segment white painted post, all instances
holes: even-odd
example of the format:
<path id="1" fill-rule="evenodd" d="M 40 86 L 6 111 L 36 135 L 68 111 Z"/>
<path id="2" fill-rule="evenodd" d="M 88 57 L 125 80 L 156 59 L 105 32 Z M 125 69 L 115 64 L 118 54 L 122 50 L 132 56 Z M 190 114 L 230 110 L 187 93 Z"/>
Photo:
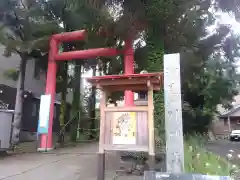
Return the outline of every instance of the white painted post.
<path id="1" fill-rule="evenodd" d="M 181 90 L 180 66 L 180 54 L 169 54 L 164 56 L 164 85 L 165 117 L 165 121 L 166 143 L 166 162 L 167 172 L 180 173 L 184 171 L 184 151 L 183 136 L 182 117 L 182 113 Z"/>

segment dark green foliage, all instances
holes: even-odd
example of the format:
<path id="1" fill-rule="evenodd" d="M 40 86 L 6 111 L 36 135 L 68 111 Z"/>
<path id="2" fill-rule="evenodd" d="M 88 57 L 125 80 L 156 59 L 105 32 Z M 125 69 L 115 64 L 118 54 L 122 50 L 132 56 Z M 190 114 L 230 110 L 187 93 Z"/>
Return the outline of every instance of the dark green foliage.
<path id="1" fill-rule="evenodd" d="M 135 51 L 135 57 L 137 66 L 136 73 L 144 69 L 150 72 L 163 71 L 163 54 L 181 52 L 182 83 L 184 128 L 185 132 L 189 132 L 198 131 L 202 132 L 206 130 L 216 109 L 216 104 L 222 104 L 227 107 L 230 107 L 230 102 L 236 93 L 235 87 L 238 83 L 238 77 L 236 73 L 234 64 L 239 51 L 239 41 L 237 37 L 232 34 L 229 27 L 224 25 L 218 26 L 215 32 L 208 36 L 207 26 L 214 24 L 214 16 L 208 9 L 219 9 L 228 12 L 233 12 L 238 19 L 239 6 L 240 1 L 236 0 L 215 0 L 217 1 L 205 0 L 201 1 L 197 0 L 119 0 L 115 1 L 109 0 L 84 0 L 80 1 L 74 0 L 27 0 L 28 4 L 28 8 L 24 11 L 16 5 L 17 1 L 3 0 L 0 3 L 0 18 L 1 26 L 0 41 L 6 46 L 6 55 L 13 53 L 23 54 L 26 59 L 32 57 L 36 59 L 37 65 L 42 69 L 46 69 L 47 65 L 48 48 L 48 38 L 50 34 L 65 31 L 70 31 L 82 29 L 87 29 L 89 34 L 87 42 L 68 43 L 78 49 L 83 49 L 101 47 L 116 47 L 120 49 L 123 47 L 122 41 L 131 36 L 135 39 L 141 37 L 146 43 L 145 47 L 139 44 Z M 88 61 L 84 60 L 81 65 L 86 69 L 90 69 L 94 65 L 99 64 L 101 71 L 105 74 L 119 74 L 123 73 L 123 56 L 115 58 L 104 58 L 100 57 L 96 60 Z M 164 114 L 163 91 L 154 93 L 156 126 L 160 133 L 164 130 Z M 57 90 L 63 93 L 66 89 L 65 74 L 67 69 L 61 70 L 63 65 L 59 65 Z M 113 5 L 119 4 L 122 8 L 118 15 L 117 21 L 105 10 L 110 7 L 116 12 Z M 79 94 L 76 94 L 76 88 L 74 92 L 78 101 L 73 102 L 74 117 L 79 108 Z M 117 99 L 121 94 L 116 94 L 112 99 Z M 60 23 L 64 25 L 63 29 L 59 25 Z"/>
<path id="2" fill-rule="evenodd" d="M 209 12 L 209 8 L 213 7 L 227 11 L 237 12 L 237 8 L 240 4 L 236 1 L 231 5 L 219 0 L 215 1 L 215 4 L 208 0 L 203 1 L 191 0 L 169 0 L 171 1 L 156 0 L 106 1 L 102 0 L 94 1 L 87 0 L 85 1 L 69 1 L 65 7 L 72 10 L 56 16 L 68 18 L 73 29 L 82 28 L 88 28 L 90 31 L 89 42 L 83 47 L 88 48 L 101 46 L 103 41 L 93 34 L 102 26 L 106 26 L 103 32 L 108 34 L 108 38 L 104 45 L 122 47 L 120 42 L 117 46 L 116 40 L 124 40 L 128 35 L 133 34 L 139 37 L 138 32 L 145 30 L 142 35 L 146 43 L 146 47 L 139 46 L 136 50 L 135 58 L 138 66 L 137 73 L 143 68 L 150 72 L 159 71 L 163 71 L 163 54 L 180 52 L 182 57 L 182 84 L 183 102 L 188 104 L 189 107 L 183 106 L 184 126 L 186 131 L 205 131 L 211 120 L 213 113 L 215 113 L 217 104 L 222 104 L 229 106 L 230 102 L 235 94 L 236 77 L 237 77 L 233 63 L 237 54 L 238 41 L 234 41 L 235 37 L 231 35 L 230 30 L 228 26 L 219 26 L 214 34 L 207 37 L 206 27 L 214 23 L 214 16 Z M 117 74 L 122 73 L 122 57 L 118 58 L 101 58 L 102 66 L 102 70 L 107 74 Z M 158 92 L 154 94 L 155 106 L 155 116 L 157 127 L 161 132 L 164 127 L 163 123 L 164 117 L 163 92 Z M 117 4 L 122 5 L 122 16 L 115 22 L 110 18 L 103 20 L 104 15 L 100 15 L 105 9 L 107 5 L 112 5 Z M 55 7 L 62 8 L 61 2 L 52 0 L 51 3 L 60 3 Z M 82 23 L 74 23 L 75 19 L 76 19 Z M 219 57 L 220 52 L 224 52 L 223 56 Z M 86 63 L 86 67 L 90 67 L 90 64 Z M 74 3 L 74 9 L 71 8 Z M 76 10 L 75 14 L 71 13 Z M 59 13 L 59 9 L 55 10 Z"/>
<path id="3" fill-rule="evenodd" d="M 214 17 L 208 11 L 210 5 L 207 1 L 203 1 L 199 4 L 199 10 L 194 9 L 198 2 L 193 1 L 181 1 L 181 6 L 177 6 L 179 2 L 170 1 L 171 6 L 162 10 L 164 4 L 158 3 L 161 1 L 154 1 L 154 6 L 148 15 L 150 24 L 146 33 L 146 47 L 141 47 L 137 49 L 135 55 L 139 70 L 138 71 L 147 67 L 147 71 L 158 71 L 162 70 L 163 63 L 161 53 L 172 53 L 181 52 L 182 88 L 183 111 L 184 127 L 184 131 L 188 133 L 197 132 L 204 132 L 208 130 L 208 127 L 212 120 L 213 116 L 216 112 L 216 106 L 221 103 L 226 107 L 230 107 L 233 96 L 237 93 L 236 88 L 239 78 L 236 72 L 236 68 L 234 64 L 239 54 L 239 42 L 238 37 L 234 36 L 231 31 L 229 26 L 225 25 L 221 25 L 216 28 L 216 31 L 209 36 L 207 36 L 206 26 L 213 24 Z M 155 113 L 160 112 L 155 119 L 159 122 L 157 126 L 162 133 L 163 112 L 163 108 L 159 105 L 163 102 L 163 96 L 155 92 L 154 98 L 158 99 L 155 104 Z M 160 49 L 161 39 L 164 44 Z M 163 22 L 162 27 L 160 22 Z"/>
<path id="4" fill-rule="evenodd" d="M 212 120 L 212 112 L 208 112 L 208 110 L 203 108 L 200 108 L 198 107 L 194 109 L 186 102 L 184 103 L 183 104 L 183 119 L 184 117 L 183 124 L 183 130 L 185 134 L 189 134 L 202 133 L 208 132 L 208 127 Z"/>
<path id="5" fill-rule="evenodd" d="M 74 80 L 73 93 L 73 97 L 71 113 L 71 118 L 73 118 L 73 120 L 71 124 L 70 131 L 70 135 L 71 141 L 76 141 L 77 135 L 78 121 L 79 123 L 81 116 L 80 118 L 81 110 L 81 105 L 80 100 L 81 96 L 80 92 L 81 86 L 80 81 L 82 73 L 81 70 L 81 66 L 82 68 L 81 62 L 77 61 L 75 63 L 75 73 Z"/>
<path id="6" fill-rule="evenodd" d="M 236 67 L 234 64 L 239 55 L 235 49 L 238 48 L 238 37 L 230 34 L 225 38 L 229 31 L 228 27 L 219 27 L 218 32 L 220 32 L 198 42 L 198 49 L 191 53 L 182 53 L 181 65 L 182 73 L 182 87 L 184 106 L 183 105 L 184 128 L 185 132 L 204 132 L 208 130 L 208 127 L 212 121 L 213 117 L 216 113 L 216 108 L 218 104 L 222 104 L 225 108 L 231 108 L 231 103 L 234 96 L 238 94 L 237 87 L 239 83 L 239 76 L 236 71 Z M 231 46 L 229 47 L 229 42 L 231 42 Z M 228 48 L 224 47 L 228 46 Z"/>
<path id="7" fill-rule="evenodd" d="M 6 71 L 5 70 L 4 75 L 5 77 L 13 80 L 16 81 L 18 80 L 19 72 L 19 70 L 14 69 L 10 69 Z"/>
<path id="8" fill-rule="evenodd" d="M 160 33 L 155 33 L 149 29 L 148 33 L 147 42 L 147 65 L 146 70 L 149 72 L 159 72 L 163 71 L 163 61 L 164 49 L 164 45 L 163 38 L 158 34 Z M 164 99 L 163 88 L 162 90 L 154 93 L 154 114 L 155 126 L 158 131 L 157 130 L 158 135 L 163 133 L 165 128 L 164 121 Z"/>

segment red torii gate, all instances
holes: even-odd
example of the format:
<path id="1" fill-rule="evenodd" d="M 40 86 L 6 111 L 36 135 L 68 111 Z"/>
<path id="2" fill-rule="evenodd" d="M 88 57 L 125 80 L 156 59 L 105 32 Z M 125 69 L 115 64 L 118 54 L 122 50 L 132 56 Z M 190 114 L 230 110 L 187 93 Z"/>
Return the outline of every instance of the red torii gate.
<path id="1" fill-rule="evenodd" d="M 48 61 L 48 66 L 47 75 L 45 95 L 51 95 L 51 100 L 49 120 L 48 134 L 41 134 L 41 141 L 39 149 L 50 150 L 53 148 L 52 139 L 52 130 L 54 110 L 54 105 L 56 90 L 56 80 L 57 66 L 56 61 L 61 61 L 77 59 L 84 59 L 105 56 L 105 57 L 116 56 L 120 54 L 124 54 L 124 70 L 125 74 L 134 74 L 134 51 L 132 45 L 132 40 L 130 39 L 125 41 L 125 48 L 122 52 L 114 48 L 100 48 L 84 50 L 79 50 L 59 53 L 59 44 L 63 42 L 78 41 L 84 40 L 87 34 L 86 30 L 82 30 L 76 31 L 52 35 L 50 39 L 50 47 Z M 134 93 L 131 91 L 125 91 L 125 106 L 134 106 Z"/>

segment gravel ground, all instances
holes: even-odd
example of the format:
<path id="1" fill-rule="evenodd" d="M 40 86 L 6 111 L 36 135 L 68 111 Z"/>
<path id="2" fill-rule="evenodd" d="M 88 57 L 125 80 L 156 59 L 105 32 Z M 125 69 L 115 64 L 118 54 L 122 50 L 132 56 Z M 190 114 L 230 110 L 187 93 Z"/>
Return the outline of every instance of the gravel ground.
<path id="1" fill-rule="evenodd" d="M 96 180 L 97 161 L 97 144 L 89 144 L 87 145 L 74 147 L 55 150 L 49 153 L 28 153 L 20 154 L 2 155 L 0 158 L 0 180 L 24 180 L 28 179 L 35 180 L 64 180 L 68 179 L 75 180 Z M 116 171 L 119 167 L 119 157 L 114 153 L 109 153 L 106 158 L 106 180 L 112 180 L 116 175 Z M 118 180 L 139 180 L 142 178 L 138 176 L 125 176 L 115 179 Z"/>

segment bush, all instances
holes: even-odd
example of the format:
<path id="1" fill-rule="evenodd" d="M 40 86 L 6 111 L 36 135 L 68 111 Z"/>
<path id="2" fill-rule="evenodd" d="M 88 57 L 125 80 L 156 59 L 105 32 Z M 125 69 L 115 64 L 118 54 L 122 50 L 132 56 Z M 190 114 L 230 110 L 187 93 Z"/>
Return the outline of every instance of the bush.
<path id="1" fill-rule="evenodd" d="M 183 103 L 183 128 L 184 134 L 192 134 L 199 133 L 204 134 L 202 133 L 208 132 L 209 125 L 211 124 L 213 117 L 213 112 L 210 110 L 202 108 L 193 108 L 187 103 Z"/>

